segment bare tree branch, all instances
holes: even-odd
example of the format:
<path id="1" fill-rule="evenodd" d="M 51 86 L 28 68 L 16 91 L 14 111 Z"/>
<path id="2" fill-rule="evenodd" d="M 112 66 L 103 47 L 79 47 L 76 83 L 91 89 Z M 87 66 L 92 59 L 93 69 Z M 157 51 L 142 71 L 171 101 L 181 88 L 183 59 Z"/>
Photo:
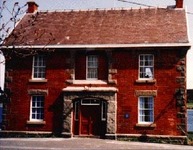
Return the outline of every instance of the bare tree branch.
<path id="1" fill-rule="evenodd" d="M 30 56 L 35 55 L 39 52 L 49 51 L 53 51 L 54 50 L 49 50 L 45 47 L 48 45 L 53 41 L 55 40 L 52 33 L 48 33 L 45 29 L 43 30 L 36 29 L 34 34 L 36 37 L 32 40 L 34 41 L 28 41 L 26 35 L 27 37 L 26 29 L 30 27 L 31 28 L 33 27 L 35 23 L 38 16 L 38 13 L 34 14 L 27 24 L 23 25 L 21 23 L 20 27 L 17 27 L 17 30 L 15 30 L 17 22 L 20 21 L 20 17 L 25 13 L 26 13 L 27 8 L 26 10 L 27 2 L 25 5 L 21 6 L 20 7 L 19 2 L 15 2 L 11 10 L 10 6 L 8 7 L 5 0 L 0 7 L 0 49 L 4 49 L 3 51 L 6 61 L 10 60 L 13 56 L 22 57 L 26 57 Z M 40 49 L 35 49 L 35 50 L 31 48 L 32 46 L 31 44 L 41 39 L 44 35 L 48 36 L 48 40 L 46 44 Z M 15 44 L 16 46 L 18 41 L 24 45 L 26 45 L 30 47 L 28 48 L 24 48 L 20 47 L 20 49 L 15 49 Z M 7 37 L 11 37 L 12 41 L 5 45 Z M 5 14 L 10 16 L 10 18 L 5 18 L 4 12 L 8 12 Z M 7 47 L 6 49 L 5 51 L 5 47 Z M 0 63 L 4 63 L 2 62 L 0 62 Z"/>

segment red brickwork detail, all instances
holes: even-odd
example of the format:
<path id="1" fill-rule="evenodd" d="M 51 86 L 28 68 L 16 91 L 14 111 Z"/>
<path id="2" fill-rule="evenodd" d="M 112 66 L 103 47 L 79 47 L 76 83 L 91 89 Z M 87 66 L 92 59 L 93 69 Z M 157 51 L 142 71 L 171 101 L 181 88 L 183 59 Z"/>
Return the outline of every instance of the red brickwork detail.
<path id="1" fill-rule="evenodd" d="M 123 50 L 121 49 L 112 51 L 112 69 L 116 70 L 116 73 L 112 74 L 112 78 L 116 79 L 117 83 L 114 87 L 118 87 L 117 100 L 117 133 L 136 134 L 182 135 L 181 130 L 177 129 L 182 120 L 185 122 L 184 118 L 179 118 L 179 113 L 180 109 L 177 105 L 175 96 L 176 90 L 182 85 L 176 82 L 176 78 L 182 75 L 176 67 L 181 63 L 181 58 L 180 49 L 169 49 L 151 50 Z M 8 104 L 6 117 L 7 123 L 6 130 L 26 130 L 47 131 L 62 132 L 63 123 L 63 98 L 62 89 L 68 86 L 65 82 L 66 80 L 71 78 L 69 71 L 70 67 L 68 63 L 70 57 L 70 53 L 63 50 L 62 52 L 56 52 L 51 55 L 47 56 L 47 67 L 46 76 L 47 82 L 43 83 L 34 83 L 30 82 L 32 66 L 32 58 L 18 59 L 7 64 L 11 70 L 9 73 L 13 80 L 9 85 L 12 91 L 11 97 L 12 101 Z M 157 93 L 154 97 L 154 126 L 148 127 L 135 126 L 138 124 L 138 98 L 136 94 L 136 90 L 143 90 L 156 91 Z M 28 92 L 31 89 L 37 89 L 48 90 L 48 93 L 45 98 L 45 120 L 46 124 L 36 125 L 30 125 L 26 123 L 29 119 L 30 101 L 30 96 Z M 145 83 L 135 83 L 138 78 L 138 55 L 142 53 L 154 54 L 154 71 L 156 82 L 151 84 Z M 100 86 L 102 85 L 88 85 L 91 86 Z M 108 84 L 103 86 L 113 86 Z M 125 117 L 126 113 L 130 116 Z M 82 85 L 73 85 L 77 87 Z"/>

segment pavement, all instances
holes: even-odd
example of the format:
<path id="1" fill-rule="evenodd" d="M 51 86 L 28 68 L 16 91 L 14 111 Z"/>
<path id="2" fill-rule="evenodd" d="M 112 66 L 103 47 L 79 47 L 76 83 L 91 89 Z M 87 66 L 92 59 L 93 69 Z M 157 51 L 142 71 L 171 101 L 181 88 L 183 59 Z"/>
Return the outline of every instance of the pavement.
<path id="1" fill-rule="evenodd" d="M 191 149 L 193 150 L 193 146 L 181 145 L 164 144 L 152 143 L 132 142 L 124 141 L 108 140 L 104 139 L 84 138 L 67 138 L 69 139 L 63 138 L 0 138 L 0 150 L 88 150 L 86 149 L 93 150 L 98 150 L 102 149 L 106 150 L 133 149 L 147 149 L 149 150 L 154 149 L 152 150 L 160 149 L 168 149 L 175 150 L 179 149 L 182 150 L 187 150 Z"/>

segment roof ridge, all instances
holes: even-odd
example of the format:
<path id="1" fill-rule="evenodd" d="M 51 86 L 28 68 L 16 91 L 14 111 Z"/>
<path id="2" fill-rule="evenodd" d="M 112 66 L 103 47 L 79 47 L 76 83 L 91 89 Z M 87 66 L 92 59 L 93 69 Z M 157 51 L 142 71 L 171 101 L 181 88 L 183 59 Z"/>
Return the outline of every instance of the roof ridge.
<path id="1" fill-rule="evenodd" d="M 100 8 L 84 9 L 64 9 L 48 10 L 40 10 L 37 12 L 78 12 L 93 11 L 104 11 L 119 10 L 145 10 L 152 9 L 150 10 L 160 9 L 171 10 L 175 10 L 177 9 L 173 9 L 166 7 L 143 7 L 137 8 L 129 7 L 131 8 L 127 7 L 116 7 L 114 8 Z"/>

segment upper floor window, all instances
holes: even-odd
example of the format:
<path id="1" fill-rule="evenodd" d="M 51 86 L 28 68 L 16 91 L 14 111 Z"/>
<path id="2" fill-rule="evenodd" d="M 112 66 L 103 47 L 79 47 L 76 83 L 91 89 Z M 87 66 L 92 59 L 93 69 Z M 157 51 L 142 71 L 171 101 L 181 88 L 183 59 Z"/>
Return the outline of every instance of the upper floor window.
<path id="1" fill-rule="evenodd" d="M 77 53 L 76 51 L 75 62 L 75 73 L 74 80 L 79 81 L 90 82 L 94 82 L 105 81 L 108 79 L 108 61 L 106 53 L 101 51 L 94 51 L 90 52 L 84 51 L 78 51 Z"/>
<path id="2" fill-rule="evenodd" d="M 151 54 L 143 54 L 139 55 L 139 78 L 142 79 L 153 79 L 154 77 L 154 56 Z"/>
<path id="3" fill-rule="evenodd" d="M 141 96 L 139 97 L 138 108 L 138 122 L 141 123 L 153 123 L 154 121 L 154 103 L 153 96 Z"/>
<path id="4" fill-rule="evenodd" d="M 30 116 L 30 120 L 33 121 L 43 121 L 44 117 L 44 99 L 45 99 L 43 95 L 34 95 L 31 97 L 31 101 Z"/>
<path id="5" fill-rule="evenodd" d="M 36 55 L 35 57 L 34 55 L 33 62 L 33 78 L 36 79 L 45 79 L 45 68 L 46 70 L 45 57 L 42 55 Z"/>
<path id="6" fill-rule="evenodd" d="M 88 55 L 87 58 L 87 69 L 86 67 L 87 71 L 87 79 L 98 79 L 98 57 L 95 55 Z"/>

